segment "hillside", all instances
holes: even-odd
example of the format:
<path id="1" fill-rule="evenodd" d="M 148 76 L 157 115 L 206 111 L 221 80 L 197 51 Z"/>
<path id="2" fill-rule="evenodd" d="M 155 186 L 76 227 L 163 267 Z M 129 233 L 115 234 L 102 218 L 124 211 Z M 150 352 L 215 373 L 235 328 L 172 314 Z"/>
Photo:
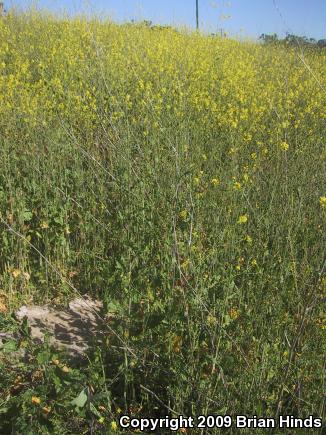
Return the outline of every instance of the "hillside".
<path id="1" fill-rule="evenodd" d="M 11 314 L 23 304 L 48 304 L 63 308 L 77 295 L 86 294 L 103 301 L 106 324 L 102 346 L 95 346 L 86 365 L 73 365 L 67 356 L 54 350 L 47 344 L 37 345 L 32 341 L 26 324 L 19 328 L 23 337 L 18 344 L 10 340 L 0 352 L 0 433 L 114 433 L 120 414 L 144 416 L 219 414 L 279 417 L 284 415 L 325 417 L 325 371 L 326 121 L 326 50 L 301 51 L 296 47 L 269 46 L 172 29 L 77 18 L 63 19 L 43 13 L 30 12 L 25 14 L 8 13 L 0 22 L 0 331 L 15 331 L 18 327 Z M 27 360 L 14 362 L 10 353 L 22 347 L 30 352 Z"/>

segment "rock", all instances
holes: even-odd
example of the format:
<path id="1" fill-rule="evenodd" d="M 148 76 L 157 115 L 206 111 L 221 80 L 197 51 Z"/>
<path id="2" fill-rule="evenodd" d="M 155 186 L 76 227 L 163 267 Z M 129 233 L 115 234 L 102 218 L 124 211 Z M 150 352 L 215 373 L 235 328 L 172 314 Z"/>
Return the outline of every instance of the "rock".
<path id="1" fill-rule="evenodd" d="M 71 301 L 68 309 L 58 309 L 49 305 L 39 306 L 23 306 L 15 313 L 18 320 L 21 321 L 26 317 L 27 319 L 32 339 L 37 342 L 44 342 L 46 334 L 51 345 L 58 349 L 66 349 L 71 356 L 80 357 L 84 356 L 92 343 L 96 342 L 100 343 L 101 321 L 99 314 L 102 307 L 102 303 L 87 296 L 81 298 L 77 298 Z"/>

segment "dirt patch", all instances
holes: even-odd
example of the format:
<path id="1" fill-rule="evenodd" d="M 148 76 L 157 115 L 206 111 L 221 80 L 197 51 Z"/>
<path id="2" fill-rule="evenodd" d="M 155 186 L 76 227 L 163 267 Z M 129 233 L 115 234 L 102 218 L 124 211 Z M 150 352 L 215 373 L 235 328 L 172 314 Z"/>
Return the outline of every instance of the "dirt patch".
<path id="1" fill-rule="evenodd" d="M 32 339 L 39 342 L 44 342 L 46 335 L 50 344 L 58 349 L 66 349 L 71 356 L 83 357 L 92 344 L 101 342 L 101 332 L 102 328 L 101 321 L 99 314 L 102 308 L 102 304 L 99 300 L 94 300 L 87 296 L 82 298 L 76 298 L 69 303 L 69 308 L 65 309 L 58 309 L 49 305 L 39 306 L 34 305 L 30 306 L 23 306 L 15 313 L 17 320 L 22 321 L 25 317 L 27 319 Z"/>

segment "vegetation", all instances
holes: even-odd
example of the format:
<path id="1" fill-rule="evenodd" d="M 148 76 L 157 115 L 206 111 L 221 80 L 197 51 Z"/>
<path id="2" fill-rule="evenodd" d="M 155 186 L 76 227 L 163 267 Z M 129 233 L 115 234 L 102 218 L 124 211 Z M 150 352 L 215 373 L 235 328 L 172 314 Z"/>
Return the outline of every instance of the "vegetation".
<path id="1" fill-rule="evenodd" d="M 66 304 L 78 291 L 101 299 L 109 316 L 102 346 L 94 348 L 87 365 L 73 366 L 64 354 L 57 353 L 47 345 L 32 344 L 27 324 L 19 326 L 22 339 L 17 343 L 9 339 L 0 351 L 0 433 L 119 433 L 118 418 L 121 413 L 139 416 L 242 414 L 274 417 L 280 414 L 325 416 L 325 313 L 326 173 L 325 124 L 326 51 L 318 50 L 303 52 L 295 47 L 256 44 L 168 29 L 152 29 L 145 25 L 122 25 L 84 18 L 60 19 L 44 14 L 32 12 L 21 14 L 10 13 L 0 21 L 0 311 L 1 331 L 15 331 L 18 327 L 11 314 L 22 303 Z M 14 355 L 25 349 L 29 352 L 23 361 Z"/>
<path id="2" fill-rule="evenodd" d="M 304 36 L 300 36 L 288 33 L 284 39 L 279 39 L 278 35 L 275 33 L 273 34 L 262 34 L 259 39 L 263 41 L 264 43 L 269 44 L 282 44 L 300 47 L 309 48 L 307 47 L 314 48 L 326 48 L 326 39 L 321 39 L 317 41 L 316 39 L 312 38 L 308 38 Z"/>

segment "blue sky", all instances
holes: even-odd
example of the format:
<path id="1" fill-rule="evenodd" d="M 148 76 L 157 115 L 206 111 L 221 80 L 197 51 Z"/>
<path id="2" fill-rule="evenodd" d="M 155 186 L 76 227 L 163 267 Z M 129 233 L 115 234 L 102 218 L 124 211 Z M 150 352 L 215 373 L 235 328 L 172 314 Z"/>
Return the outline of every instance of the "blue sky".
<path id="1" fill-rule="evenodd" d="M 214 32 L 218 29 L 223 29 L 232 35 L 256 37 L 263 33 L 276 33 L 283 36 L 288 32 L 313 37 L 317 39 L 326 38 L 326 0 L 199 0 L 200 24 L 203 30 Z M 21 8 L 25 8 L 32 4 L 55 11 L 65 11 L 71 14 L 78 13 L 93 13 L 103 16 L 109 16 L 118 21 L 146 19 L 156 23 L 191 26 L 195 26 L 195 0 L 35 0 L 0 0 L 5 2 L 5 7 L 17 6 Z"/>

